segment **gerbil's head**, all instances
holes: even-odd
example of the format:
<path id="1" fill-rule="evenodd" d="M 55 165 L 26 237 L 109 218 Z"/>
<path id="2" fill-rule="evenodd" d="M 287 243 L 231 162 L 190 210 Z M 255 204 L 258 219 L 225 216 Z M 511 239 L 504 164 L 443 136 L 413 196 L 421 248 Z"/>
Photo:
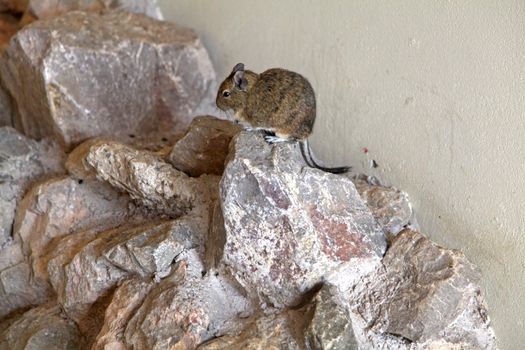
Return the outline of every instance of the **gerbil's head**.
<path id="1" fill-rule="evenodd" d="M 237 111 L 243 108 L 246 103 L 246 92 L 248 88 L 248 80 L 247 80 L 243 63 L 237 63 L 230 74 L 221 84 L 217 93 L 216 102 L 218 108 L 224 111 L 230 110 Z"/>

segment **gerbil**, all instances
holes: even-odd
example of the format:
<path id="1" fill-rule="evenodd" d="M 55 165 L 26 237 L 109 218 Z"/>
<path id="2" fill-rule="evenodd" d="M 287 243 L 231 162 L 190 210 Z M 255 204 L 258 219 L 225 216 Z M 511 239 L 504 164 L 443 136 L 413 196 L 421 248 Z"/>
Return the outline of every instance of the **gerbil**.
<path id="1" fill-rule="evenodd" d="M 260 129 L 272 134 L 265 135 L 265 140 L 270 143 L 292 141 L 299 141 L 302 155 L 309 166 L 333 173 L 343 173 L 349 171 L 349 167 L 326 168 L 317 164 L 311 154 L 307 139 L 312 132 L 316 116 L 316 104 L 314 91 L 307 79 L 297 73 L 283 69 L 277 68 L 270 69 L 260 74 L 244 69 L 244 65 L 240 63 L 233 68 L 231 73 L 221 84 L 217 93 L 216 104 L 222 111 L 233 110 L 235 114 L 234 118 L 237 122 L 254 129 Z"/>

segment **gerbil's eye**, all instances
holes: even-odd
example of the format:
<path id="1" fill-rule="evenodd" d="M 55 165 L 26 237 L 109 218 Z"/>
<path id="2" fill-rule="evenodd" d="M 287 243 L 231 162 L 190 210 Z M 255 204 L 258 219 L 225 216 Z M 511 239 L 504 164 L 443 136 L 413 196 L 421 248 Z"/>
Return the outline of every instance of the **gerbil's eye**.
<path id="1" fill-rule="evenodd" d="M 225 97 L 229 97 L 230 96 L 230 92 L 226 90 L 223 92 L 223 96 Z"/>

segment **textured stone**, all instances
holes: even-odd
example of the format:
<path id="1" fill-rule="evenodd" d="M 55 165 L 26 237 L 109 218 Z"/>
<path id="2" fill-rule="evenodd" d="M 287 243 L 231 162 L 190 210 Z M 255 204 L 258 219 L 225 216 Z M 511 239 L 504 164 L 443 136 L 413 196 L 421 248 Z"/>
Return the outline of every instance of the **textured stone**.
<path id="1" fill-rule="evenodd" d="M 53 136 L 68 148 L 94 136 L 137 135 L 167 132 L 172 134 L 186 129 L 193 116 L 214 109 L 215 74 L 208 55 L 194 32 L 171 23 L 157 21 L 148 17 L 119 11 L 111 11 L 101 15 L 93 13 L 74 12 L 49 20 L 38 21 L 18 32 L 13 38 L 0 66 L 3 83 L 16 101 L 19 112 L 15 124 L 27 135 L 37 138 Z"/>
<path id="2" fill-rule="evenodd" d="M 48 266 L 49 278 L 58 295 L 58 299 L 65 310 L 75 321 L 80 322 L 87 317 L 92 317 L 89 313 L 91 307 L 97 300 L 105 295 L 121 281 L 132 276 L 139 276 L 143 278 L 153 278 L 159 280 L 170 273 L 173 260 L 186 249 L 196 246 L 195 237 L 202 237 L 207 227 L 207 221 L 192 219 L 182 219 L 174 221 L 156 224 L 148 224 L 131 228 L 120 228 L 101 233 L 90 241 L 86 242 L 85 235 L 75 235 L 66 237 L 56 245 L 63 248 L 57 255 L 55 248 L 51 252 L 54 256 L 48 258 Z"/>
<path id="3" fill-rule="evenodd" d="M 82 182 L 66 177 L 59 177 L 39 184 L 31 189 L 26 195 L 20 204 L 15 221 L 15 234 L 20 237 L 26 254 L 36 258 L 45 253 L 47 245 L 53 240 L 78 232 L 90 230 L 103 231 L 130 221 L 130 218 L 139 216 L 140 212 L 135 209 L 127 195 L 118 193 L 108 185 L 97 181 L 86 181 Z"/>
<path id="4" fill-rule="evenodd" d="M 7 126 L 13 126 L 13 117 L 14 113 L 11 98 L 6 90 L 0 85 L 0 127 Z M 0 53 L 2 50 L 1 43 L 3 41 L 0 37 Z"/>
<path id="5" fill-rule="evenodd" d="M 394 240 L 382 262 L 382 267 L 365 278 L 352 293 L 353 312 L 364 320 L 368 331 L 393 335 L 415 342 L 422 349 L 428 344 L 442 341 L 459 346 L 463 349 L 495 349 L 495 339 L 480 292 L 478 284 L 480 279 L 479 271 L 459 252 L 445 249 L 438 246 L 419 233 L 409 230 L 404 230 Z"/>
<path id="6" fill-rule="evenodd" d="M 77 10 L 86 11 L 100 11 L 112 9 L 119 9 L 140 14 L 144 14 L 157 19 L 163 19 L 155 0 L 29 0 L 28 13 L 36 19 L 46 19 L 64 14 L 68 12 Z"/>
<path id="7" fill-rule="evenodd" d="M 315 297 L 313 301 L 314 307 L 313 316 L 308 326 L 305 331 L 306 339 L 306 344 L 308 344 L 310 349 L 351 350 L 358 350 L 359 348 L 353 332 L 352 325 L 348 312 L 338 304 L 327 286 L 324 286 Z"/>
<path id="8" fill-rule="evenodd" d="M 123 335 L 126 325 L 139 307 L 152 288 L 156 285 L 151 282 L 147 282 L 135 279 L 131 279 L 123 282 L 115 292 L 111 301 L 106 310 L 103 325 L 92 347 L 93 350 L 122 349 L 127 349 L 123 340 Z"/>
<path id="9" fill-rule="evenodd" d="M 225 164 L 225 160 L 229 152 L 229 145 L 233 136 L 240 132 L 241 128 L 237 125 L 229 121 L 208 116 L 194 118 L 185 135 L 174 145 L 170 154 L 168 160 L 174 167 L 186 173 L 191 176 L 199 176 L 203 174 L 211 174 L 222 175 Z"/>
<path id="10" fill-rule="evenodd" d="M 124 332 L 125 344 L 127 348 L 138 349 L 193 349 L 199 344 L 214 337 L 219 336 L 233 329 L 238 329 L 241 320 L 240 316 L 249 315 L 251 311 L 251 304 L 229 282 L 220 275 L 210 274 L 203 274 L 204 268 L 196 251 L 190 250 L 179 256 L 177 270 L 153 288 L 131 319 Z"/>
<path id="11" fill-rule="evenodd" d="M 255 291 L 262 300 L 279 307 L 298 303 L 304 293 L 323 281 L 339 284 L 351 285 L 362 275 L 375 269 L 386 247 L 384 236 L 371 214 L 360 198 L 353 184 L 347 177 L 335 175 L 305 166 L 297 146 L 293 144 L 268 145 L 261 134 L 250 132 L 242 132 L 234 140 L 230 161 L 225 170 L 221 184 L 221 200 L 226 232 L 226 243 L 224 249 L 223 260 L 237 280 L 249 291 Z"/>
<path id="12" fill-rule="evenodd" d="M 97 178 L 106 181 L 120 190 L 125 191 L 140 204 L 173 217 L 177 217 L 190 212 L 207 212 L 217 196 L 219 178 L 215 176 L 202 176 L 198 178 L 191 178 L 182 172 L 175 169 L 169 164 L 164 162 L 161 158 L 149 152 L 137 150 L 129 146 L 114 142 L 107 142 L 91 147 L 86 161 L 96 172 Z"/>
<path id="13" fill-rule="evenodd" d="M 27 6 L 29 0 L 0 0 L 0 12 L 20 13 L 24 12 Z"/>
<path id="14" fill-rule="evenodd" d="M 29 186 L 34 182 L 44 177 L 62 173 L 64 172 L 63 163 L 64 155 L 61 149 L 55 144 L 46 140 L 39 142 L 30 139 L 18 133 L 15 129 L 8 127 L 2 127 L 0 130 L 0 209 L 0 248 L 10 240 L 12 235 L 12 227 L 16 208 L 19 201 Z"/>
<path id="15" fill-rule="evenodd" d="M 74 350 L 80 348 L 81 340 L 80 334 L 74 322 L 68 319 L 61 311 L 60 306 L 50 304 L 34 308 L 26 312 L 11 323 L 0 335 L 0 349 L 4 350 Z"/>
<path id="16" fill-rule="evenodd" d="M 365 176 L 360 176 L 353 180 L 357 190 L 365 203 L 369 208 L 373 215 L 386 233 L 397 234 L 406 227 L 414 223 L 413 220 L 414 217 L 412 207 L 408 195 L 404 192 L 392 187 L 385 187 L 370 181 Z"/>

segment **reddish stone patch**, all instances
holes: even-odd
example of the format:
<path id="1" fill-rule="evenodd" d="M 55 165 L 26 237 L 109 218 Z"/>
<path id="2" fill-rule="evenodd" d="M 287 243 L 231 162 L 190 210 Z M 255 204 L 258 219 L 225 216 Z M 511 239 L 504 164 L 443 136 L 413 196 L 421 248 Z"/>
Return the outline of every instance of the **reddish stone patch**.
<path id="1" fill-rule="evenodd" d="M 316 206 L 310 206 L 308 210 L 311 219 L 314 226 L 319 233 L 319 237 L 322 243 L 322 249 L 324 254 L 331 258 L 341 261 L 348 261 L 353 258 L 361 258 L 369 256 L 371 249 L 369 245 L 364 241 L 362 236 L 354 232 L 349 231 L 347 224 L 343 223 L 339 223 L 328 219 L 319 211 L 318 211 Z"/>
<path id="2" fill-rule="evenodd" d="M 274 183 L 265 180 L 262 177 L 259 181 L 261 190 L 265 196 L 271 198 L 278 208 L 285 210 L 287 210 L 291 204 L 286 193 L 283 192 L 281 188 Z"/>

